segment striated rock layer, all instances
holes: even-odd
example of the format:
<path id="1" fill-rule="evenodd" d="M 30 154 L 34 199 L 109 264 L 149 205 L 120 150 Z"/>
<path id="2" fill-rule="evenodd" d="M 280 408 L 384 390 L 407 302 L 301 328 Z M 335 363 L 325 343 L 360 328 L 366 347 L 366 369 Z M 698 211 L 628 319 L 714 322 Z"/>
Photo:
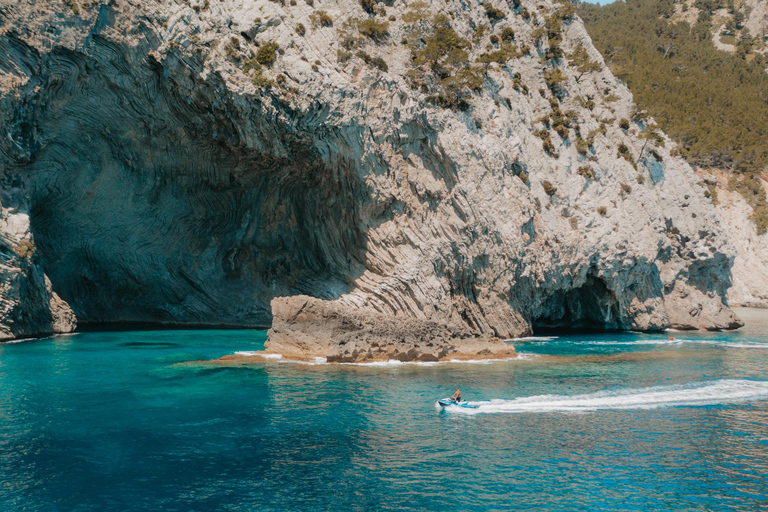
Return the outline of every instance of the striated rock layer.
<path id="1" fill-rule="evenodd" d="M 22 236 L 36 245 L 36 272 L 27 273 L 15 262 L 5 271 L 1 322 L 13 336 L 32 331 L 71 329 L 56 291 L 83 323 L 131 321 L 267 327 L 276 319 L 267 346 L 287 351 L 317 342 L 331 358 L 401 357 L 441 357 L 441 350 L 499 345 L 498 339 L 529 334 L 536 326 L 650 330 L 735 328 L 741 324 L 726 305 L 734 251 L 690 166 L 668 152 L 674 145 L 662 136 L 663 148 L 641 137 L 644 121 L 618 122 L 633 117 L 631 94 L 601 65 L 599 71 L 580 72 L 564 58 L 542 62 L 550 43 L 536 34 L 565 4 L 496 2 L 496 14 L 477 3 L 454 0 L 426 3 L 424 19 L 404 22 L 405 2 L 376 3 L 377 21 L 390 23 L 385 34 L 366 38 L 349 18 L 368 18 L 359 2 L 348 0 L 287 3 L 224 0 L 200 3 L 112 0 L 87 4 L 23 0 L 0 6 L 0 114 L 7 133 L 0 142 L 5 192 L 14 190 L 14 214 L 29 214 L 32 223 Z M 436 76 L 414 87 L 412 54 L 403 39 L 418 48 L 433 31 L 432 15 L 451 13 L 443 20 L 472 45 L 465 47 L 470 63 L 497 46 L 503 28 L 512 28 L 517 47 L 530 46 L 529 54 L 476 66 L 477 91 L 462 90 L 463 111 L 434 105 Z M 569 55 L 581 45 L 593 61 L 603 64 L 578 18 L 563 15 L 560 47 Z M 543 115 L 555 115 L 553 104 L 571 116 L 589 147 L 577 147 L 577 133 L 550 132 L 551 148 L 542 145 Z M 279 44 L 275 62 L 254 76 L 252 55 L 270 41 Z M 40 300 L 13 299 L 26 286 L 53 305 L 40 313 Z M 544 71 L 561 71 L 563 82 L 546 84 Z M 423 349 L 439 339 L 440 351 Z"/>

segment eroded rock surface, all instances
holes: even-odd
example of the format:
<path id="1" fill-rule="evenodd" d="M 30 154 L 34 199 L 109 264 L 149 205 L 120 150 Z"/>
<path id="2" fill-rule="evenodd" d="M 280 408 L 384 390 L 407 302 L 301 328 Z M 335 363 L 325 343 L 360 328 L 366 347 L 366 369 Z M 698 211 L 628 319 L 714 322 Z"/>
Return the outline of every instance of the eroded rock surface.
<path id="1" fill-rule="evenodd" d="M 742 195 L 728 186 L 729 174 L 723 171 L 711 170 L 699 172 L 705 184 L 715 187 L 717 198 L 716 209 L 723 225 L 735 249 L 735 257 L 732 269 L 733 276 L 732 280 L 733 284 L 727 292 L 727 299 L 732 306 L 768 308 L 768 233 L 758 234 L 755 223 L 750 220 L 754 212 Z M 761 179 L 760 183 L 768 193 L 768 183 Z"/>
<path id="2" fill-rule="evenodd" d="M 289 4 L 227 0 L 199 3 L 112 0 L 86 4 L 21 0 L 0 9 L 0 115 L 7 132 L 0 142 L 0 167 L 23 199 L 18 211 L 29 214 L 39 260 L 55 291 L 85 323 L 131 321 L 250 326 L 272 326 L 270 346 L 347 341 L 332 357 L 357 359 L 417 351 L 416 357 L 442 357 L 425 343 L 441 347 L 498 346 L 498 339 L 528 334 L 534 326 L 660 329 L 667 327 L 715 329 L 740 325 L 725 303 L 734 252 L 712 206 L 689 166 L 670 154 L 671 141 L 661 148 L 640 137 L 643 121 L 619 122 L 634 117 L 630 93 L 607 69 L 581 74 L 564 57 L 545 63 L 549 43 L 535 34 L 564 5 L 547 2 L 494 5 L 505 17 L 492 20 L 480 4 L 435 0 L 424 20 L 405 23 L 406 3 L 377 4 L 379 22 L 391 19 L 387 34 L 374 40 L 344 26 L 352 18 L 368 18 L 358 2 L 350 0 Z M 476 64 L 480 90 L 463 92 L 467 109 L 455 110 L 434 105 L 431 79 L 413 89 L 411 51 L 400 41 L 435 30 L 430 21 L 436 12 L 451 13 L 450 26 L 469 42 L 469 63 L 495 47 L 490 37 L 512 28 L 516 47 L 530 46 L 531 52 L 502 63 Z M 595 62 L 603 63 L 578 18 L 563 18 L 561 48 L 569 55 L 581 45 Z M 262 69 L 260 78 L 276 82 L 270 90 L 254 77 L 252 54 L 269 41 L 279 44 L 275 63 Z M 552 146 L 545 149 L 541 137 L 555 106 L 572 114 L 573 125 L 565 133 L 549 130 Z M 41 292 L 46 285 L 15 268 L 10 273 Z M 556 87 L 546 84 L 544 71 L 559 68 L 565 80 Z M 352 31 L 356 48 L 344 55 L 342 30 Z M 20 301 L 27 323 L 39 316 L 31 302 Z M 276 297 L 314 296 L 281 302 L 274 312 L 270 304 Z M 369 64 L 378 56 L 387 61 L 387 72 Z M 333 23 L 312 23 L 322 9 Z M 588 148 L 576 143 L 593 134 Z M 406 342 L 389 350 L 401 335 Z"/>
<path id="3" fill-rule="evenodd" d="M 482 336 L 461 322 L 453 325 L 429 321 L 422 321 L 343 307 L 332 301 L 325 301 L 306 296 L 287 297 L 272 300 L 273 323 L 265 350 L 289 358 L 324 357 L 329 362 L 366 362 L 391 360 L 408 361 L 436 361 L 470 359 L 494 359 L 516 357 L 514 347 L 491 335 Z"/>

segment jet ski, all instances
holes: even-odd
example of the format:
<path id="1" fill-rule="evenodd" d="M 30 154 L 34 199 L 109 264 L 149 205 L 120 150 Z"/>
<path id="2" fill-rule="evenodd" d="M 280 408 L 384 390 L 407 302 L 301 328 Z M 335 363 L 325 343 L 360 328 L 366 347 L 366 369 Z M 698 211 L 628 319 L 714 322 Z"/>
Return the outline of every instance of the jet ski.
<path id="1" fill-rule="evenodd" d="M 439 405 L 443 407 L 448 407 L 452 406 L 475 409 L 480 406 L 474 405 L 470 405 L 469 402 L 464 400 L 460 401 L 450 398 L 445 398 L 438 401 Z"/>

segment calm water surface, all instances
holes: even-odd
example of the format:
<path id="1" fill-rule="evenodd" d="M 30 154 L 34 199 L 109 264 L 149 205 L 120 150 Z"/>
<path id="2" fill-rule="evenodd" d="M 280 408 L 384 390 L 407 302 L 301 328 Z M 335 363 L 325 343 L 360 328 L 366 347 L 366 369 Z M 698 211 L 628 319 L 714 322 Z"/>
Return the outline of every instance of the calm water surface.
<path id="1" fill-rule="evenodd" d="M 739 310 L 748 327 L 734 333 L 673 333 L 681 340 L 670 343 L 667 334 L 606 334 L 553 337 L 514 342 L 523 360 L 485 364 L 400 365 L 393 366 L 313 365 L 272 362 L 245 368 L 210 368 L 176 364 L 262 348 L 266 334 L 253 331 L 157 331 L 78 334 L 0 345 L 0 510 L 70 511 L 175 510 L 263 511 L 268 510 L 768 510 L 768 312 Z M 438 410 L 435 400 L 450 395 L 456 385 L 479 409 L 450 412 Z"/>

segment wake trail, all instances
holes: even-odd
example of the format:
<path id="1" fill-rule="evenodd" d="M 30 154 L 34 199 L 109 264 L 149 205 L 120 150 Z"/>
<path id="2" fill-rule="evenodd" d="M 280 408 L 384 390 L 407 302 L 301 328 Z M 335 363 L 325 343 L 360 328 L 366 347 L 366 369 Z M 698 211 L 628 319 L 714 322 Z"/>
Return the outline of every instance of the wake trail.
<path id="1" fill-rule="evenodd" d="M 500 413 L 586 412 L 602 410 L 655 409 L 661 408 L 705 406 L 735 404 L 768 399 L 768 382 L 745 380 L 724 379 L 715 381 L 689 383 L 685 384 L 656 386 L 636 389 L 608 390 L 588 394 L 574 395 L 543 395 L 504 400 L 498 399 L 487 401 L 470 402 L 471 405 L 478 405 L 477 409 L 449 408 L 449 412 L 467 414 Z"/>

